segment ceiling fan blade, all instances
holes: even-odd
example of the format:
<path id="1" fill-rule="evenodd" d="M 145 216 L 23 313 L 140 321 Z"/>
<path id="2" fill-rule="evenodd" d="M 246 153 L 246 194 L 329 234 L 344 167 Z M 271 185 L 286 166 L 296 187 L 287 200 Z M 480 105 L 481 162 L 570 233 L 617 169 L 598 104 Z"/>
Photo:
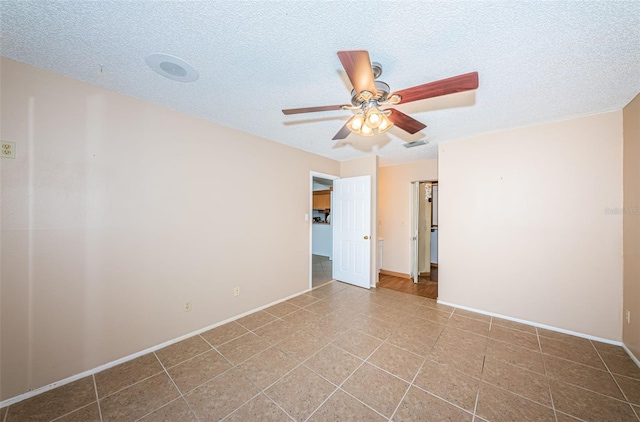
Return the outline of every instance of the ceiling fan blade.
<path id="1" fill-rule="evenodd" d="M 476 89 L 478 88 L 478 72 L 472 72 L 466 74 L 460 75 L 445 79 L 409 88 L 394 92 L 390 95 L 400 95 L 401 97 L 399 104 L 456 93 Z"/>
<path id="2" fill-rule="evenodd" d="M 387 109 L 391 110 L 391 114 L 387 117 L 397 126 L 410 134 L 414 134 L 427 127 L 426 125 L 407 115 L 395 109 Z"/>
<path id="3" fill-rule="evenodd" d="M 314 112 L 326 111 L 341 110 L 344 105 L 332 105 L 330 106 L 306 107 L 307 108 L 284 109 L 282 110 L 283 114 L 287 115 Z"/>
<path id="4" fill-rule="evenodd" d="M 347 126 L 353 117 L 342 126 L 342 127 L 336 134 L 332 139 L 333 140 L 340 140 L 346 138 L 351 132 Z"/>
<path id="5" fill-rule="evenodd" d="M 342 64 L 356 92 L 369 91 L 375 96 L 377 94 L 375 86 L 373 73 L 368 52 L 365 50 L 358 50 L 354 51 L 340 51 L 337 53 Z"/>

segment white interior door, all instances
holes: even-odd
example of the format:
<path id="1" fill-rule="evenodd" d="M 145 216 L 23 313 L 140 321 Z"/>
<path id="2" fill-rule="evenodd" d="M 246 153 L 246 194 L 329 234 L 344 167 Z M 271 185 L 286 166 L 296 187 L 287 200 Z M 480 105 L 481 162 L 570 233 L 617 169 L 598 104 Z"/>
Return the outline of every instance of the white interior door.
<path id="1" fill-rule="evenodd" d="M 371 256 L 371 177 L 366 176 L 339 179 L 334 181 L 333 190 L 332 216 L 333 234 L 333 275 L 334 279 L 365 288 L 370 288 Z"/>

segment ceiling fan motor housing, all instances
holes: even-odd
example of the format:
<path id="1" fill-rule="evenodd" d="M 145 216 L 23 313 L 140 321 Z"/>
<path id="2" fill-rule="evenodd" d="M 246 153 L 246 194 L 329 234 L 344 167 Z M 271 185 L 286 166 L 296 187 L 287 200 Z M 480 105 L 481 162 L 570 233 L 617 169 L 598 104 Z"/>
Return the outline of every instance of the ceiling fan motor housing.
<path id="1" fill-rule="evenodd" d="M 371 65 L 374 79 L 376 79 L 381 76 L 382 72 L 382 66 L 380 63 L 376 62 L 372 62 Z"/>
<path id="2" fill-rule="evenodd" d="M 374 96 L 371 92 L 365 91 L 358 93 L 354 89 L 351 93 L 352 96 L 351 101 L 352 105 L 357 107 L 362 105 L 363 103 L 367 103 L 372 99 L 378 102 L 386 101 L 388 95 L 390 91 L 389 85 L 384 82 L 380 81 L 375 81 L 376 95 Z"/>

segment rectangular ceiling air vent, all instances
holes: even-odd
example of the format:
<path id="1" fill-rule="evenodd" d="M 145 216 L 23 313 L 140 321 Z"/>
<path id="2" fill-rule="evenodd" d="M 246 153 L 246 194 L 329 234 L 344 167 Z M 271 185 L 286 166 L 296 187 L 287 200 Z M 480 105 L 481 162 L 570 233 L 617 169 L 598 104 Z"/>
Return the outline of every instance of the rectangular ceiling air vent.
<path id="1" fill-rule="evenodd" d="M 425 140 L 419 140 L 417 141 L 411 142 L 403 144 L 404 147 L 407 148 L 411 148 L 427 144 Z"/>

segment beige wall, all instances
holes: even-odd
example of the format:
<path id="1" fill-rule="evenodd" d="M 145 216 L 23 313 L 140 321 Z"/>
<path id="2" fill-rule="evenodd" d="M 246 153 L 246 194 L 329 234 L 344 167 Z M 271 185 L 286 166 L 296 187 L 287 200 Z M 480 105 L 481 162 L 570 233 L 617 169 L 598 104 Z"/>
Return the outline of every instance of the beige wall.
<path id="1" fill-rule="evenodd" d="M 406 274 L 410 274 L 410 261 L 411 201 L 411 182 L 425 180 L 433 181 L 438 179 L 438 160 L 424 160 L 400 165 L 381 167 L 379 179 L 379 236 L 384 238 L 383 269 L 394 272 Z"/>
<path id="2" fill-rule="evenodd" d="M 376 223 L 378 219 L 378 180 L 379 156 L 368 156 L 340 163 L 340 176 L 344 178 L 369 175 L 371 176 L 371 198 L 373 206 L 371 212 L 371 233 L 370 237 L 371 243 L 371 286 L 375 288 L 377 281 L 377 247 L 378 229 Z"/>
<path id="3" fill-rule="evenodd" d="M 631 323 L 623 322 L 623 341 L 636 357 L 640 360 L 640 94 L 623 110 L 624 142 L 624 159 L 623 163 L 624 179 L 623 183 L 624 193 L 623 235 L 624 239 L 624 264 L 623 311 L 631 311 Z"/>
<path id="4" fill-rule="evenodd" d="M 439 145 L 439 300 L 616 341 L 622 339 L 622 216 L 606 214 L 606 208 L 622 207 L 622 111 L 607 113 L 486 135 Z"/>
<path id="5" fill-rule="evenodd" d="M 309 212 L 309 171 L 340 174 L 340 163 L 3 58 L 1 80 L 2 103 L 1 139 L 17 143 L 17 159 L 1 159 L 2 193 L 1 342 L 0 399 L 6 399 L 183 335 L 309 288 L 309 227 L 303 216 Z M 183 313 L 183 303 L 192 299 L 193 310 Z M 240 297 L 232 296 L 235 286 L 240 286 Z M 266 190 L 260 180 L 270 180 Z"/>

